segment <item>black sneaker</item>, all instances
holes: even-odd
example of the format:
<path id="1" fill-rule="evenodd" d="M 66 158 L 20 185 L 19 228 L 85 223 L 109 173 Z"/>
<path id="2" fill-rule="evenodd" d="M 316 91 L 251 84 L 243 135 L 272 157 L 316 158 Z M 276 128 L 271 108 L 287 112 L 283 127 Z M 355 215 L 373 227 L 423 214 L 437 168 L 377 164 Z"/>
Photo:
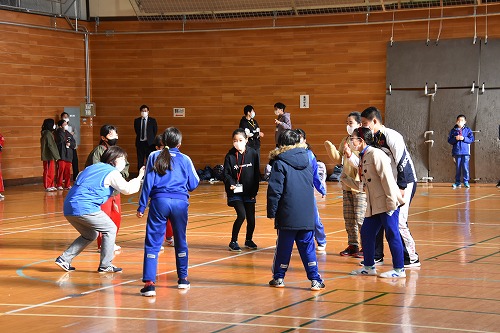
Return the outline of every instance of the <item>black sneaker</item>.
<path id="1" fill-rule="evenodd" d="M 352 256 L 356 255 L 359 251 L 359 250 L 358 246 L 353 245 L 349 245 L 347 248 L 339 253 L 341 257 L 342 256 Z"/>
<path id="2" fill-rule="evenodd" d="M 72 267 L 69 263 L 65 261 L 59 256 L 55 261 L 55 264 L 59 266 L 62 269 L 67 272 L 76 270 L 75 269 L 75 267 Z"/>
<path id="3" fill-rule="evenodd" d="M 229 250 L 235 252 L 240 252 L 242 251 L 238 243 L 234 241 L 233 241 L 229 243 Z"/>
<path id="4" fill-rule="evenodd" d="M 140 294 L 143 296 L 148 297 L 156 296 L 155 285 L 153 284 L 147 284 L 140 290 Z"/>
<path id="5" fill-rule="evenodd" d="M 311 280 L 311 287 L 310 289 L 314 291 L 318 291 L 325 288 L 325 284 L 321 281 L 315 280 Z"/>
<path id="6" fill-rule="evenodd" d="M 269 282 L 269 286 L 278 288 L 282 288 L 285 287 L 284 280 L 281 278 L 277 278 L 279 279 L 273 279 Z"/>
<path id="7" fill-rule="evenodd" d="M 246 240 L 245 243 L 245 247 L 249 249 L 257 249 L 257 245 L 251 240 Z"/>
<path id="8" fill-rule="evenodd" d="M 413 261 L 405 260 L 404 265 L 405 268 L 407 268 L 420 267 L 421 265 L 420 261 L 419 260 L 418 258 L 417 260 Z"/>
<path id="9" fill-rule="evenodd" d="M 189 289 L 190 287 L 190 282 L 186 279 L 178 279 L 178 289 Z"/>
<path id="10" fill-rule="evenodd" d="M 99 273 L 111 273 L 122 272 L 122 268 L 117 267 L 113 265 L 111 265 L 107 267 L 99 267 L 98 270 Z"/>
<path id="11" fill-rule="evenodd" d="M 496 186 L 498 188 L 500 188 L 500 181 L 499 181 Z"/>

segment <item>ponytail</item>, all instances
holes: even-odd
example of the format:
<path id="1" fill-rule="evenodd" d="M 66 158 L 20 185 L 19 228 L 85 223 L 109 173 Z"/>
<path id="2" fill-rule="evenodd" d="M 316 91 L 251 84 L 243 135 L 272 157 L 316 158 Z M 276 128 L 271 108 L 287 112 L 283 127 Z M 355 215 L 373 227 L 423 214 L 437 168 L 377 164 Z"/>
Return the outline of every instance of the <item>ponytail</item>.
<path id="1" fill-rule="evenodd" d="M 171 158 L 168 145 L 167 147 L 166 145 L 163 150 L 162 150 L 154 164 L 153 170 L 161 176 L 165 175 L 167 170 L 172 170 L 171 162 Z"/>

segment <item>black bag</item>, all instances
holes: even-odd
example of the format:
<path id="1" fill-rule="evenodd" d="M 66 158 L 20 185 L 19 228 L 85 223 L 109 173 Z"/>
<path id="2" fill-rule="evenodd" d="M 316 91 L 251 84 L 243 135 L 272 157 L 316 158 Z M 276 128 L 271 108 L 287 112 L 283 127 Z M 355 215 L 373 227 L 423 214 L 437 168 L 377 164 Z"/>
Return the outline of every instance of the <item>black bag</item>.
<path id="1" fill-rule="evenodd" d="M 215 165 L 213 169 L 213 178 L 218 179 L 216 180 L 222 181 L 224 176 L 223 173 L 224 173 L 224 169 L 223 165 Z"/>
<path id="2" fill-rule="evenodd" d="M 340 181 L 340 177 L 343 169 L 343 166 L 340 164 L 335 166 L 332 174 L 328 179 L 328 181 L 334 181 L 338 182 Z"/>

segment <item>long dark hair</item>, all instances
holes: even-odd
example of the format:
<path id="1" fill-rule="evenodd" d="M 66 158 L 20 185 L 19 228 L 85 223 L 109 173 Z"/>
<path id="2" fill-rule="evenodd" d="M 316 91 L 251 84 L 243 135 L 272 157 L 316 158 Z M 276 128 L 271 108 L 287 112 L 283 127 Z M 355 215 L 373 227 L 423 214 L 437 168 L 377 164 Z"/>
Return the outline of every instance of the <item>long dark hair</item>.
<path id="1" fill-rule="evenodd" d="M 102 155 L 100 159 L 101 162 L 109 164 L 115 166 L 115 162 L 117 158 L 124 157 L 127 159 L 127 154 L 125 150 L 118 146 L 110 146 Z"/>
<path id="2" fill-rule="evenodd" d="M 165 145 L 164 149 L 162 150 L 154 164 L 154 171 L 158 173 L 161 176 L 165 175 L 167 170 L 172 170 L 171 158 L 169 148 L 174 148 L 180 145 L 182 141 L 182 134 L 177 128 L 173 127 L 168 127 L 162 135 L 162 140 Z"/>
<path id="3" fill-rule="evenodd" d="M 41 129 L 41 133 L 42 132 L 46 130 L 52 131 L 54 130 L 54 126 L 55 122 L 54 119 L 48 118 L 46 119 L 44 119 Z"/>
<path id="4" fill-rule="evenodd" d="M 369 128 L 363 127 L 359 127 L 354 130 L 353 133 L 354 134 L 365 141 L 366 144 L 376 148 L 381 148 L 381 147 L 375 140 L 373 133 Z"/>

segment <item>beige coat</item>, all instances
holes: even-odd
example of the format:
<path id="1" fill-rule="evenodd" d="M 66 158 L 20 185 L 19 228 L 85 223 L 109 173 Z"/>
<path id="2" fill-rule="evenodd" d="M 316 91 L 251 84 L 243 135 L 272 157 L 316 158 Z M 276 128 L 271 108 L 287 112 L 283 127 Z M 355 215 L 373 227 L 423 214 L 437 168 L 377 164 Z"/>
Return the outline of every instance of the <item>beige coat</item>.
<path id="1" fill-rule="evenodd" d="M 337 165 L 342 163 L 343 167 L 342 174 L 348 177 L 353 179 L 359 183 L 360 180 L 358 173 L 358 169 L 351 164 L 347 158 L 343 158 L 344 150 L 344 146 L 346 141 L 350 137 L 348 136 L 343 138 L 340 144 L 338 149 L 329 141 L 325 141 L 324 144 L 328 155 L 331 160 Z M 343 182 L 343 178 L 341 175 L 342 189 L 347 191 L 360 192 L 356 189 L 353 189 L 348 185 Z M 358 156 L 360 152 L 354 151 L 351 152 L 357 156 Z"/>
<path id="2" fill-rule="evenodd" d="M 381 149 L 368 147 L 361 160 L 361 179 L 363 183 L 363 187 L 367 195 L 367 209 L 365 215 L 367 217 L 397 209 L 400 206 L 404 205 L 405 203 L 400 190 L 393 176 L 390 157 L 385 154 Z M 354 188 L 358 188 L 359 184 L 352 179 L 345 179 L 346 184 L 350 184 Z"/>

